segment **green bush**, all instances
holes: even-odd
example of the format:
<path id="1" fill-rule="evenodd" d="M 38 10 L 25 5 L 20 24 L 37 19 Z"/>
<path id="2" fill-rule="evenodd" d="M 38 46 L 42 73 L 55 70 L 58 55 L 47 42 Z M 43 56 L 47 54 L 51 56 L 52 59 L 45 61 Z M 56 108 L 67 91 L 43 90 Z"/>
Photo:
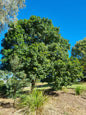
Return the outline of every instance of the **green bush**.
<path id="1" fill-rule="evenodd" d="M 8 79 L 6 83 L 6 93 L 7 97 L 12 98 L 16 97 L 16 94 L 19 92 L 20 86 L 19 87 L 20 81 L 15 78 L 16 77 L 12 77 Z"/>
<path id="2" fill-rule="evenodd" d="M 10 98 L 14 98 L 19 97 L 20 93 L 21 93 L 23 88 L 26 86 L 27 86 L 27 82 L 24 81 L 26 80 L 22 80 L 18 79 L 14 76 L 10 78 L 9 78 L 5 84 L 6 88 L 6 96 Z"/>
<path id="3" fill-rule="evenodd" d="M 44 103 L 47 99 L 47 96 L 44 95 L 42 91 L 37 90 L 33 90 L 32 93 L 31 93 L 28 95 L 22 95 L 19 100 L 17 106 L 20 110 L 20 108 L 24 108 L 24 107 L 28 109 L 26 110 L 25 108 L 25 111 L 36 111 L 41 107 L 42 107 Z"/>

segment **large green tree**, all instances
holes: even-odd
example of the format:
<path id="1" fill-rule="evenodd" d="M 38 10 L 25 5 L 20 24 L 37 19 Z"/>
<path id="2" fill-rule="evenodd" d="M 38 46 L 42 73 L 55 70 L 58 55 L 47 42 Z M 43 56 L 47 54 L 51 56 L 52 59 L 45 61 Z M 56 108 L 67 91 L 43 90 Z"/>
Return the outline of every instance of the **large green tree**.
<path id="1" fill-rule="evenodd" d="M 18 12 L 19 8 L 22 8 L 24 5 L 25 0 L 0 0 L 0 31 L 6 28 L 4 27 L 11 22 L 9 21 L 11 21 L 15 20 Z"/>
<path id="2" fill-rule="evenodd" d="M 78 58 L 80 62 L 82 67 L 83 67 L 83 72 L 85 76 L 86 74 L 86 38 L 85 38 L 82 40 L 78 41 L 72 49 L 72 55 L 73 57 L 77 57 Z"/>
<path id="3" fill-rule="evenodd" d="M 75 67 L 71 69 L 71 71 L 68 69 L 67 71 L 67 64 L 68 62 L 70 66 L 70 62 L 68 56 L 68 51 L 70 48 L 70 46 L 67 39 L 62 38 L 59 32 L 59 28 L 58 27 L 54 27 L 51 20 L 49 20 L 46 18 L 42 18 L 34 16 L 31 16 L 29 20 L 19 20 L 15 27 L 14 23 L 12 23 L 8 26 L 11 28 L 5 35 L 5 37 L 2 42 L 2 46 L 3 48 L 1 52 L 3 56 L 2 59 L 2 68 L 3 68 L 14 73 L 16 77 L 22 79 L 25 77 L 32 85 L 32 89 L 34 85 L 37 78 L 41 79 L 51 75 L 54 80 L 55 81 L 59 79 L 61 83 L 62 82 L 65 82 L 65 77 L 67 78 L 66 81 L 67 82 L 71 76 L 70 72 L 72 71 L 76 68 Z M 70 82 L 75 80 L 80 73 L 80 78 L 81 76 L 81 71 L 78 67 L 77 69 L 77 75 L 76 73 L 74 74 L 73 75 L 74 80 L 70 80 Z M 54 82 L 55 83 L 55 87 L 59 82 Z M 67 72 L 68 71 L 69 73 L 67 74 L 63 74 Z M 59 85 L 61 86 L 65 84 L 66 83 Z M 59 86 L 58 84 L 57 87 L 59 87 Z"/>

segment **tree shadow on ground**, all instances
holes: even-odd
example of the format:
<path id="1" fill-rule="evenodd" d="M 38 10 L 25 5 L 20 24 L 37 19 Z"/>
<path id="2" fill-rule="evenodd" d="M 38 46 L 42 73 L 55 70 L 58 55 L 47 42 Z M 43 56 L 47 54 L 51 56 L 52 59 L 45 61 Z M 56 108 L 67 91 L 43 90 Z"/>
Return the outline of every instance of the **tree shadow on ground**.
<path id="1" fill-rule="evenodd" d="M 36 86 L 37 88 L 41 88 L 42 86 L 42 88 L 51 87 L 54 85 L 52 84 L 45 84 Z"/>
<path id="2" fill-rule="evenodd" d="M 0 104 L 1 107 L 4 108 L 14 108 L 14 103 L 6 102 L 1 101 Z"/>
<path id="3" fill-rule="evenodd" d="M 60 95 L 56 92 L 54 92 L 56 91 L 52 89 L 48 89 L 44 91 L 44 94 L 51 96 L 52 96 L 56 97 Z"/>

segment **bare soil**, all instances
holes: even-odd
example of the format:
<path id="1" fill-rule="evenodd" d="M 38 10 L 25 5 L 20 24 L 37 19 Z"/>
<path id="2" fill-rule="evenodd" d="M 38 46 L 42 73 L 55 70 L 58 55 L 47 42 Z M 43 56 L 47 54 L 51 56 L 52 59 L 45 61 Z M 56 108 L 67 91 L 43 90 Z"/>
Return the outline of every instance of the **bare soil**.
<path id="1" fill-rule="evenodd" d="M 44 115 L 86 115 L 86 98 L 83 96 L 76 96 L 74 92 L 71 90 L 67 93 L 66 91 L 66 93 L 62 91 L 52 92 L 51 95 L 52 93 L 55 95 L 51 96 L 50 102 L 49 100 L 48 103 L 47 102 L 45 109 L 44 107 L 45 111 L 44 109 L 45 112 Z"/>
<path id="2" fill-rule="evenodd" d="M 44 106 L 44 108 L 42 109 L 43 110 L 34 115 L 86 115 L 86 95 L 82 96 L 79 96 L 75 95 L 74 91 L 70 89 L 68 92 L 58 91 L 49 91 L 48 94 L 49 95 L 49 99 Z M 17 111 L 16 109 L 12 107 L 13 100 L 7 99 L 0 99 L 0 103 L 4 103 L 5 104 L 7 103 L 11 103 L 11 106 L 1 106 L 0 109 L 0 115 L 26 115 L 21 113 L 15 112 Z"/>

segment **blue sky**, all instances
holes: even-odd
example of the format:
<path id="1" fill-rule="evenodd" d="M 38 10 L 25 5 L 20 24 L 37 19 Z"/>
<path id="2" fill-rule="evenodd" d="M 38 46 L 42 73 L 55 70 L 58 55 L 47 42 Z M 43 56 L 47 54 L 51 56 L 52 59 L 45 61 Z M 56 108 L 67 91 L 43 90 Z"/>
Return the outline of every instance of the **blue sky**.
<path id="1" fill-rule="evenodd" d="M 82 40 L 85 36 L 86 38 L 86 0 L 26 0 L 26 7 L 24 9 L 20 10 L 19 9 L 18 19 L 30 19 L 28 18 L 32 15 L 34 15 L 42 17 L 46 17 L 52 20 L 52 21 L 54 25 L 55 26 L 60 27 L 60 32 L 62 36 L 66 39 L 68 39 L 70 44 L 71 44 L 71 47 L 74 46 L 77 41 Z M 0 43 L 1 44 L 1 40 Z M 0 47 L 1 49 L 1 46 Z"/>

